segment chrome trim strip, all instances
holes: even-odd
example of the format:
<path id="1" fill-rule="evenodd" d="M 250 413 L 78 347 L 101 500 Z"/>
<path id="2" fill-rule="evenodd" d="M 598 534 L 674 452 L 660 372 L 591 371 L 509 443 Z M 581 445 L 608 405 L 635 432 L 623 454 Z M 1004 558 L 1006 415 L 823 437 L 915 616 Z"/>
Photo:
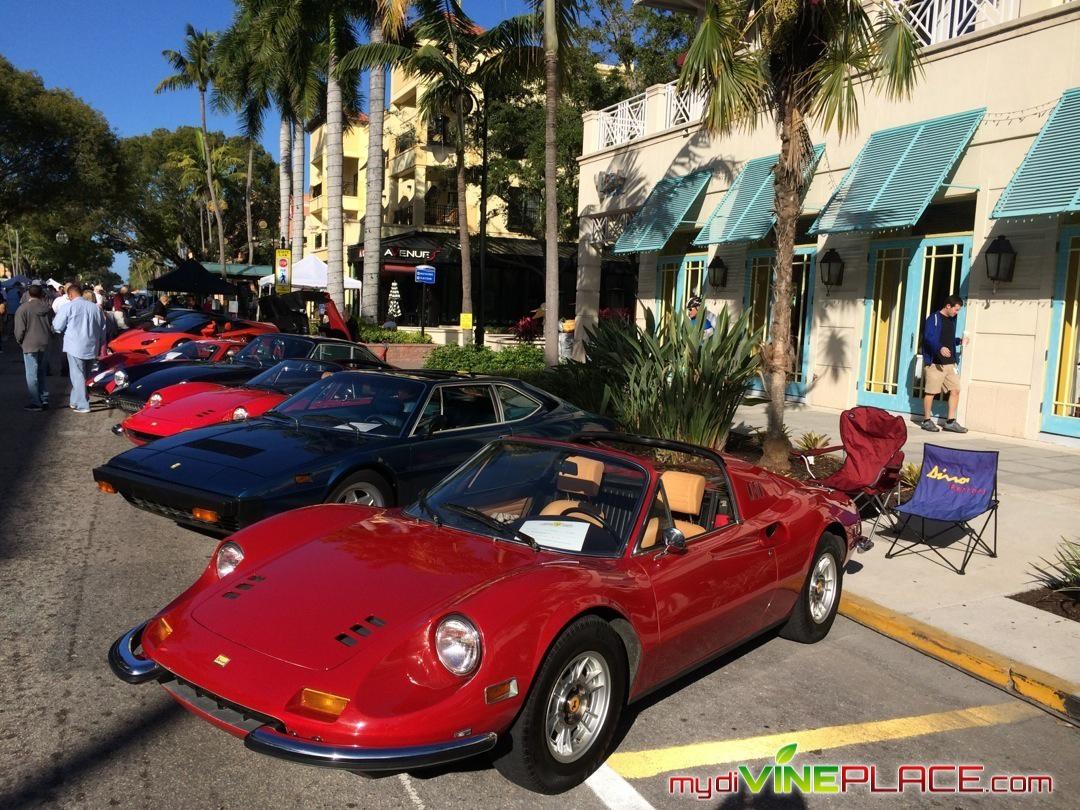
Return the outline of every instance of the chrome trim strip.
<path id="1" fill-rule="evenodd" d="M 244 739 L 246 747 L 257 752 L 303 764 L 351 770 L 361 772 L 402 771 L 452 762 L 489 751 L 495 746 L 498 737 L 494 732 L 441 743 L 401 748 L 367 748 L 356 746 L 343 746 L 305 740 L 279 732 L 268 726 L 263 726 L 249 733 Z"/>
<path id="2" fill-rule="evenodd" d="M 156 679 L 165 671 L 153 660 L 136 655 L 135 650 L 140 644 L 142 632 L 146 625 L 145 621 L 128 631 L 113 643 L 108 652 L 108 662 L 114 674 L 127 683 L 136 684 Z"/>

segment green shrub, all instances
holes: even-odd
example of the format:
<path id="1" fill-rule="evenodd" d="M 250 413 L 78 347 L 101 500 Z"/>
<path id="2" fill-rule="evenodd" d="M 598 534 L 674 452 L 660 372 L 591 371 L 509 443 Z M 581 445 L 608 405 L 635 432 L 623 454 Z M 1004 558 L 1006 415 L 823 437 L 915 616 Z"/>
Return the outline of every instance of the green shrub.
<path id="1" fill-rule="evenodd" d="M 1080 599 L 1080 543 L 1063 539 L 1056 552 L 1055 560 L 1042 559 L 1043 566 L 1032 565 L 1032 573 L 1036 582 L 1051 590 Z"/>
<path id="2" fill-rule="evenodd" d="M 921 473 L 921 467 L 915 463 L 909 462 L 904 464 L 900 471 L 899 476 L 900 483 L 906 487 L 913 489 L 917 486 Z"/>
<path id="3" fill-rule="evenodd" d="M 385 329 L 371 324 L 359 324 L 358 329 L 357 341 L 364 343 L 418 344 L 432 344 L 431 336 L 427 334 L 421 335 L 417 332 Z"/>
<path id="4" fill-rule="evenodd" d="M 425 363 L 425 368 L 452 371 L 467 371 L 476 373 L 515 376 L 530 372 L 541 372 L 545 368 L 542 348 L 526 344 L 508 347 L 496 352 L 486 347 L 446 345 L 437 347 L 428 357 Z"/>
<path id="5" fill-rule="evenodd" d="M 831 440 L 829 436 L 817 433 L 813 431 L 809 431 L 800 435 L 794 444 L 797 449 L 807 451 L 823 448 L 829 445 Z"/>

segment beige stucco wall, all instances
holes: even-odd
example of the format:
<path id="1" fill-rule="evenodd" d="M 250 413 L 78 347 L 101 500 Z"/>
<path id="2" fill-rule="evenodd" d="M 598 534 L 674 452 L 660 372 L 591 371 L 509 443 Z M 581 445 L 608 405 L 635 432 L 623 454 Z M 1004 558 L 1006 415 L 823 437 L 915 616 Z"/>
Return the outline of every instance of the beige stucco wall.
<path id="1" fill-rule="evenodd" d="M 924 75 L 909 101 L 889 102 L 870 92 L 862 99 L 859 132 L 845 139 L 811 129 L 815 142 L 825 142 L 827 151 L 805 201 L 808 213 L 821 208 L 872 131 L 986 106 L 987 116 L 948 183 L 978 187 L 965 331 L 973 339 L 964 354 L 960 418 L 973 429 L 1008 435 L 1034 437 L 1038 432 L 1050 323 L 1050 300 L 1056 266 L 1057 218 L 1018 222 L 990 220 L 990 212 L 1061 93 L 1080 84 L 1080 4 L 1060 6 L 926 50 Z M 697 222 L 707 218 L 745 162 L 777 151 L 776 130 L 768 123 L 753 132 L 717 137 L 704 134 L 696 124 L 657 132 L 631 143 L 585 155 L 580 162 L 579 214 L 586 234 L 591 216 L 639 207 L 659 178 L 709 165 L 715 168 Z M 868 253 L 874 239 L 903 238 L 906 231 L 883 234 L 847 234 L 818 239 L 819 252 L 834 247 L 845 261 L 844 285 L 828 292 L 816 278 L 811 336 L 812 380 L 807 398 L 813 404 L 840 409 L 854 405 L 864 319 Z M 1018 253 L 1015 280 L 994 292 L 986 279 L 982 251 L 997 234 L 1006 234 Z M 748 245 L 725 245 L 719 249 L 730 271 L 728 288 L 707 290 L 707 307 L 741 306 Z M 578 270 L 587 292 L 579 297 L 579 322 L 589 323 L 590 286 L 597 286 L 598 255 L 594 245 L 578 252 L 587 264 Z M 643 254 L 640 260 L 639 297 L 651 306 L 656 284 L 656 254 Z M 618 171 L 627 178 L 623 193 L 603 200 L 597 192 L 595 177 L 603 171 Z M 584 119 L 586 144 L 598 144 L 597 114 L 589 112 Z M 962 189 L 947 189 L 938 200 L 972 193 Z M 1028 109 L 1026 118 L 1001 115 Z"/>

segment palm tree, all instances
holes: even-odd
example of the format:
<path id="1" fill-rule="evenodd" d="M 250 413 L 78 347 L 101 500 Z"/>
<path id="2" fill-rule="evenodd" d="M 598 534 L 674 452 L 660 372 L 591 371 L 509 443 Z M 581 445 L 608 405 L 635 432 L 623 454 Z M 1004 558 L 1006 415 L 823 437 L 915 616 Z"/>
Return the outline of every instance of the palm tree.
<path id="1" fill-rule="evenodd" d="M 195 142 L 190 150 L 182 149 L 169 153 L 168 161 L 179 173 L 180 182 L 190 190 L 190 198 L 198 203 L 200 210 L 200 230 L 204 213 L 209 218 L 216 199 L 223 212 L 227 207 L 225 201 L 227 197 L 233 195 L 236 186 L 242 178 L 247 185 L 250 181 L 242 167 L 242 159 L 226 140 L 208 147 L 198 129 L 195 133 Z M 206 183 L 206 177 L 211 177 L 213 184 L 210 188 Z M 209 167 L 205 157 L 209 156 Z"/>
<path id="2" fill-rule="evenodd" d="M 183 51 L 165 50 L 161 53 L 176 72 L 161 81 L 156 88 L 156 93 L 172 90 L 195 88 L 199 91 L 201 123 L 205 163 L 207 171 L 207 184 L 215 217 L 218 236 L 219 260 L 223 277 L 226 277 L 225 247 L 222 215 L 214 189 L 214 183 L 210 173 L 210 161 L 206 115 L 206 94 L 210 84 L 215 80 L 213 57 L 216 36 L 208 31 L 198 31 L 189 23 L 186 28 Z"/>
<path id="3" fill-rule="evenodd" d="M 763 446 L 762 465 L 776 470 L 790 470 L 790 443 L 784 433 L 785 386 L 794 362 L 790 336 L 792 269 L 795 235 L 804 193 L 810 181 L 812 146 L 806 122 L 812 119 L 824 130 L 834 129 L 842 136 L 857 127 L 858 93 L 870 86 L 878 86 L 891 98 L 907 97 L 921 72 L 916 35 L 892 3 L 879 3 L 875 16 L 858 0 L 828 0 L 806 3 L 783 0 L 708 0 L 705 13 L 685 60 L 678 87 L 705 94 L 704 128 L 711 133 L 726 134 L 739 127 L 753 129 L 763 118 L 771 118 L 780 136 L 779 159 L 774 169 L 776 258 L 772 294 L 770 339 L 762 354 L 769 400 L 767 432 Z"/>

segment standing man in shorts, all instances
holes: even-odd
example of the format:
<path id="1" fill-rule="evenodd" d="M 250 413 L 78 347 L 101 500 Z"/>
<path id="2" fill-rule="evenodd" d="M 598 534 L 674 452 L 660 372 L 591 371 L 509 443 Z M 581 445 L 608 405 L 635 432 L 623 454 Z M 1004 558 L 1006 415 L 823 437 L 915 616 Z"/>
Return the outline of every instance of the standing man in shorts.
<path id="1" fill-rule="evenodd" d="M 955 420 L 960 390 L 960 379 L 956 370 L 957 348 L 963 343 L 956 333 L 957 317 L 965 302 L 957 295 L 949 295 L 939 310 L 931 314 L 924 323 L 922 353 L 924 365 L 924 418 L 920 426 L 925 430 L 937 433 L 939 429 L 932 419 L 932 405 L 934 398 L 944 391 L 948 397 L 948 416 L 943 430 L 964 434 L 968 430 Z"/>

